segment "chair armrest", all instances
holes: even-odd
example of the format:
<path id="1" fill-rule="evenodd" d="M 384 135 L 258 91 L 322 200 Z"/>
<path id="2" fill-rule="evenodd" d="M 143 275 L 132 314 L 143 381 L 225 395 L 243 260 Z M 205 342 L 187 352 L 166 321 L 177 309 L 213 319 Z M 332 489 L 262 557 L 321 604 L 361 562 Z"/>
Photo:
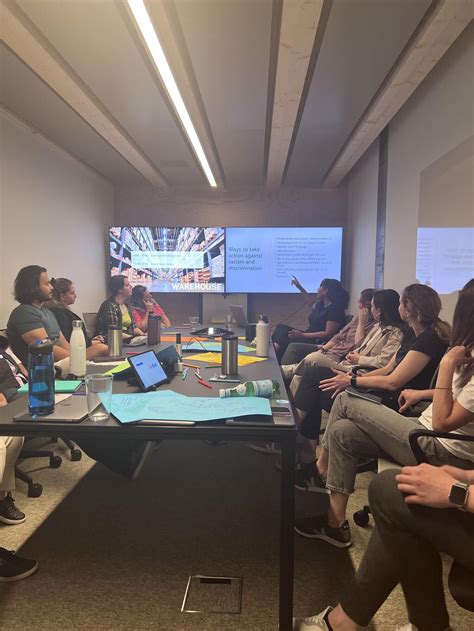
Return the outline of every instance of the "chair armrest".
<path id="1" fill-rule="evenodd" d="M 427 458 L 418 442 L 419 438 L 424 436 L 434 438 L 441 438 L 451 440 L 459 440 L 467 442 L 474 442 L 474 436 L 465 435 L 452 432 L 442 432 L 430 430 L 423 428 L 411 430 L 409 437 L 409 442 L 414 456 L 418 463 L 422 463 L 427 462 Z"/>

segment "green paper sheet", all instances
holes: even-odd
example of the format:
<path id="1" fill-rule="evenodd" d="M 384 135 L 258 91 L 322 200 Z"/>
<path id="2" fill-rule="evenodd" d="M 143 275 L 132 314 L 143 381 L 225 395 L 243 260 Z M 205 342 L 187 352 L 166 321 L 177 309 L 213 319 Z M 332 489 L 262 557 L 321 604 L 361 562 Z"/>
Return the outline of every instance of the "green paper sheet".
<path id="1" fill-rule="evenodd" d="M 81 386 L 83 382 L 79 380 L 55 380 L 55 391 L 57 394 L 64 393 L 73 393 Z M 28 393 L 28 384 L 24 384 L 19 388 L 18 393 L 21 394 Z"/>

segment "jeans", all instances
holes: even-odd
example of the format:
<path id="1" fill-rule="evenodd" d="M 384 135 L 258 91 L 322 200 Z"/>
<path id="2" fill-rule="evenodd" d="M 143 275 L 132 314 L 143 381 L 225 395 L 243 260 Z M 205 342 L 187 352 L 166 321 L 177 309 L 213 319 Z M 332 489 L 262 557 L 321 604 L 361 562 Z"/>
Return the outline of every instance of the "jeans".
<path id="1" fill-rule="evenodd" d="M 446 553 L 466 568 L 474 571 L 474 515 L 454 509 L 438 509 L 413 505 L 407 505 L 397 488 L 395 479 L 396 471 L 388 470 L 375 477 L 369 488 L 369 502 L 376 526 L 373 531 L 368 545 L 355 577 L 355 586 L 341 604 L 346 614 L 359 625 L 366 626 L 397 584 L 401 583 L 407 605 L 409 620 L 420 631 L 443 631 L 450 625 L 446 608 L 442 578 L 442 567 L 439 552 Z"/>
<path id="2" fill-rule="evenodd" d="M 329 453 L 327 480 L 327 486 L 330 490 L 349 494 L 353 492 L 359 457 L 381 457 L 390 459 L 402 465 L 417 465 L 409 444 L 409 434 L 413 429 L 423 427 L 418 419 L 405 417 L 386 406 L 356 398 L 344 392 L 336 397 L 321 444 Z M 459 458 L 452 454 L 436 438 L 422 437 L 419 442 L 430 464 L 448 464 L 464 469 L 473 468 L 473 462 Z"/>
<path id="3" fill-rule="evenodd" d="M 296 364 L 300 362 L 304 359 L 310 354 L 314 355 L 318 352 L 314 350 L 318 343 L 292 342 L 287 347 L 282 357 L 281 362 L 282 365 Z M 324 354 L 320 353 L 322 354 L 324 358 Z"/>

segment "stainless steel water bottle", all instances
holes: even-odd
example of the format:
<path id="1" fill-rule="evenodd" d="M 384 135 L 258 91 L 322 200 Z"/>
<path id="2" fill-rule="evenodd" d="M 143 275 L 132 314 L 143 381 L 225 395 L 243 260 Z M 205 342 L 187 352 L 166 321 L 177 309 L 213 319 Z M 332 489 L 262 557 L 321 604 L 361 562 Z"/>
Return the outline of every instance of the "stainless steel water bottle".
<path id="1" fill-rule="evenodd" d="M 222 337 L 221 348 L 222 361 L 221 368 L 221 374 L 226 376 L 238 374 L 238 338 L 234 335 L 225 335 Z"/>
<path id="2" fill-rule="evenodd" d="M 108 348 L 109 356 L 114 357 L 118 357 L 122 355 L 123 349 L 123 339 L 121 326 L 108 326 Z"/>

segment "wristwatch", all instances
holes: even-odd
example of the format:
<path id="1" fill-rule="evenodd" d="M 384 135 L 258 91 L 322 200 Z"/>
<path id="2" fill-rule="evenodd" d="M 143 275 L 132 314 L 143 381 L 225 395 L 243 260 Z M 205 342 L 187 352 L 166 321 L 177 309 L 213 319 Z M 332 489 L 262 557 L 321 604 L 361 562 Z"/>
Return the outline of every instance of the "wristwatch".
<path id="1" fill-rule="evenodd" d="M 350 385 L 355 388 L 357 387 L 357 375 L 352 375 L 350 381 Z"/>
<path id="2" fill-rule="evenodd" d="M 455 507 L 459 509 L 464 510 L 468 500 L 469 494 L 469 485 L 461 482 L 457 482 L 452 485 L 449 496 L 449 500 Z"/>

